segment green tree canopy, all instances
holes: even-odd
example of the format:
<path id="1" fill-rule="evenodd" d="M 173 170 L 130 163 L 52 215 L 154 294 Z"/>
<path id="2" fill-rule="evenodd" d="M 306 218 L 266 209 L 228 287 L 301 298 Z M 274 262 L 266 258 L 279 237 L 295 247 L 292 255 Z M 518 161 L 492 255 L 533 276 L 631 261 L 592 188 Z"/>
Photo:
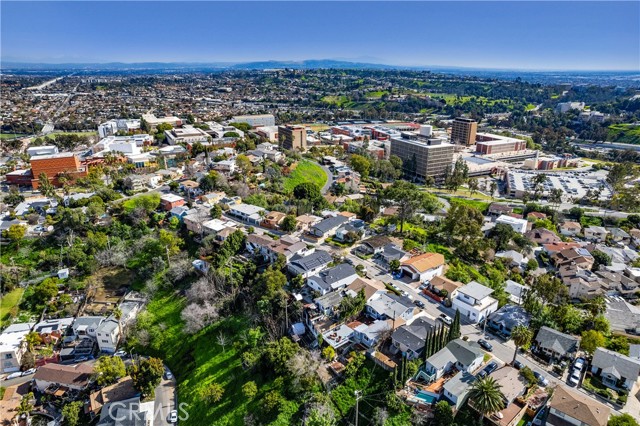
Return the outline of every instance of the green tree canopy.
<path id="1" fill-rule="evenodd" d="M 155 395 L 155 389 L 161 382 L 164 371 L 164 366 L 162 360 L 151 357 L 147 359 L 140 359 L 136 362 L 133 363 L 129 370 L 129 374 L 132 379 L 134 388 L 139 391 L 145 396 L 152 397 Z"/>
<path id="2" fill-rule="evenodd" d="M 104 386 L 115 383 L 119 379 L 126 375 L 126 369 L 124 363 L 120 357 L 114 356 L 103 356 L 99 358 L 94 367 L 94 371 L 97 377 L 97 384 Z"/>

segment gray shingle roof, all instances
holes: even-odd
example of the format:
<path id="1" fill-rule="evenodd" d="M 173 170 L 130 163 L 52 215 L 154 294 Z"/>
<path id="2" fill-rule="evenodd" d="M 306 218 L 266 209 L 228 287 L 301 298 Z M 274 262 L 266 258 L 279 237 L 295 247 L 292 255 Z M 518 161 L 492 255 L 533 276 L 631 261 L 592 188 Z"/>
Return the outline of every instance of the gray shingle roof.
<path id="1" fill-rule="evenodd" d="M 334 228 L 335 228 L 344 223 L 349 219 L 341 215 L 336 216 L 327 218 L 321 221 L 312 227 L 323 233 L 327 232 Z"/>
<path id="2" fill-rule="evenodd" d="M 334 267 L 324 270 L 317 274 L 309 278 L 314 280 L 319 286 L 325 290 L 331 290 L 333 284 L 354 275 L 357 277 L 357 273 L 355 269 L 351 265 L 347 264 L 340 264 Z"/>
<path id="3" fill-rule="evenodd" d="M 448 363 L 457 361 L 466 366 L 470 365 L 476 358 L 483 356 L 483 352 L 477 343 L 473 342 L 464 341 L 461 339 L 457 339 L 448 343 L 444 348 L 427 359 L 427 362 L 437 368 L 444 368 Z"/>
<path id="4" fill-rule="evenodd" d="M 362 244 L 370 247 L 374 249 L 386 246 L 386 245 L 391 243 L 391 239 L 389 237 L 381 235 L 377 235 L 369 238 L 363 241 Z"/>
<path id="5" fill-rule="evenodd" d="M 640 374 L 640 360 L 603 348 L 597 348 L 593 355 L 592 366 L 601 369 L 603 373 L 607 373 L 619 379 L 624 377 L 626 379 L 636 380 Z"/>
<path id="6" fill-rule="evenodd" d="M 291 264 L 296 266 L 305 271 L 311 270 L 319 266 L 325 265 L 333 261 L 333 259 L 329 253 L 321 250 L 318 250 L 308 255 L 303 257 L 292 258 Z"/>
<path id="7" fill-rule="evenodd" d="M 392 339 L 404 345 L 415 352 L 420 352 L 424 347 L 426 337 L 428 332 L 435 328 L 435 321 L 423 317 L 419 317 L 409 325 L 404 325 L 395 330 L 392 335 Z"/>
<path id="8" fill-rule="evenodd" d="M 554 351 L 555 353 L 563 354 L 574 351 L 577 347 L 579 340 L 578 338 L 560 332 L 554 329 L 545 326 L 540 328 L 535 340 L 537 342 L 539 347 Z"/>
<path id="9" fill-rule="evenodd" d="M 515 326 L 521 325 L 528 326 L 530 320 L 530 316 L 523 307 L 512 305 L 505 305 L 497 311 L 489 315 L 489 321 L 497 324 L 501 324 L 505 327 L 512 330 Z"/>

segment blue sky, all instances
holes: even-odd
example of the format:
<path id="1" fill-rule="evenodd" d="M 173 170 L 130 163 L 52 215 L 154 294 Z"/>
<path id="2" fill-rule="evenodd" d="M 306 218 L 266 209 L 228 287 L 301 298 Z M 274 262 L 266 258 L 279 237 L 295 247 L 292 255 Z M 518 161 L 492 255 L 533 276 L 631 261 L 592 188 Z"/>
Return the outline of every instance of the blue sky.
<path id="1" fill-rule="evenodd" d="M 176 2 L 162 1 L 126 2 L 12 2 L 2 0 L 1 5 L 1 47 L 3 60 L 14 61 L 60 63 L 67 62 L 237 62 L 265 60 L 344 59 L 400 65 L 438 65 L 492 68 L 640 70 L 640 2 L 561 2 L 549 1 L 527 2 L 265 2 Z"/>

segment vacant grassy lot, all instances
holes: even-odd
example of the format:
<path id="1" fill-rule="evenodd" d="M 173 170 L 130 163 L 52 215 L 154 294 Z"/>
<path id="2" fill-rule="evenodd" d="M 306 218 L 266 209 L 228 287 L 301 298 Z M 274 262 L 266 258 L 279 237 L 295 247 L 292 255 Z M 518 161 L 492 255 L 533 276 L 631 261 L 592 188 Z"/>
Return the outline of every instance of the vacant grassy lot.
<path id="1" fill-rule="evenodd" d="M 22 288 L 17 288 L 2 296 L 0 303 L 0 326 L 5 327 L 3 326 L 8 325 L 13 317 L 17 312 L 17 307 L 21 299 L 24 289 Z"/>
<path id="2" fill-rule="evenodd" d="M 308 160 L 301 160 L 296 167 L 284 181 L 284 188 L 286 192 L 291 192 L 299 184 L 305 182 L 311 182 L 316 184 L 321 189 L 327 181 L 327 176 L 323 169 L 317 164 Z"/>
<path id="3" fill-rule="evenodd" d="M 181 423 L 185 425 L 210 425 L 221 426 L 232 425 L 243 426 L 245 413 L 260 413 L 262 399 L 267 392 L 274 389 L 273 380 L 265 380 L 261 374 L 253 374 L 242 367 L 241 352 L 234 347 L 234 343 L 249 326 L 249 319 L 242 317 L 231 317 L 210 326 L 193 335 L 183 333 L 183 322 L 180 316 L 185 303 L 184 298 L 172 293 L 162 293 L 155 296 L 148 306 L 147 313 L 143 314 L 145 326 L 155 338 L 151 348 L 139 348 L 140 353 L 152 355 L 163 359 L 175 375 L 179 384 L 178 393 L 180 402 L 188 404 L 189 419 Z M 200 392 L 214 381 L 224 388 L 223 398 L 217 404 L 210 404 L 201 399 Z M 298 410 L 298 405 L 288 400 L 274 424 L 288 425 L 293 422 L 291 418 Z M 256 382 L 258 392 L 253 398 L 247 399 L 242 392 L 242 384 L 252 380 Z M 226 336 L 227 340 L 224 348 L 218 343 L 220 334 Z"/>
<path id="4" fill-rule="evenodd" d="M 490 204 L 489 202 L 482 201 L 478 200 L 474 200 L 462 198 L 457 198 L 451 197 L 453 198 L 448 198 L 449 202 L 453 205 L 454 204 L 462 204 L 473 207 L 477 209 L 482 212 L 485 212 Z"/>

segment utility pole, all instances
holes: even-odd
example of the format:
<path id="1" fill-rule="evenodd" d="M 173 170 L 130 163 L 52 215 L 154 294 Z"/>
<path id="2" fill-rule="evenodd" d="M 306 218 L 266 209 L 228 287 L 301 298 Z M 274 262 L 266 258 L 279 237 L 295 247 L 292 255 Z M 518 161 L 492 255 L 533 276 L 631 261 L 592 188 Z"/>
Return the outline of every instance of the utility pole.
<path id="1" fill-rule="evenodd" d="M 359 400 L 360 400 L 362 395 L 361 391 L 357 390 L 354 391 L 354 392 L 356 399 L 356 409 L 355 422 L 355 426 L 358 426 L 359 408 Z"/>

